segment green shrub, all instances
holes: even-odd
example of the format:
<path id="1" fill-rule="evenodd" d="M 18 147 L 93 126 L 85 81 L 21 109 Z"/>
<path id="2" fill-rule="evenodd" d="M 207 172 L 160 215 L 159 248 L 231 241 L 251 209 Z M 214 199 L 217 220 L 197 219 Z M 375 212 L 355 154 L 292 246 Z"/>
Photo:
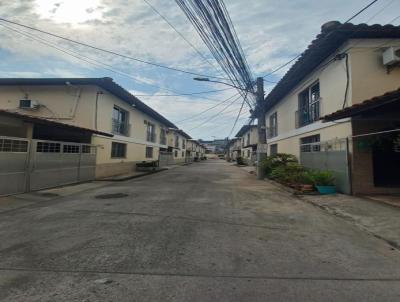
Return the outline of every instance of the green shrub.
<path id="1" fill-rule="evenodd" d="M 245 165 L 245 163 L 242 157 L 237 157 L 236 160 L 237 164 L 240 165 Z"/>
<path id="2" fill-rule="evenodd" d="M 335 183 L 335 178 L 332 172 L 327 170 L 323 171 L 315 170 L 314 171 L 310 171 L 312 181 L 315 186 L 333 186 Z"/>
<path id="3" fill-rule="evenodd" d="M 305 170 L 293 176 L 293 182 L 297 184 L 308 185 L 312 185 L 314 184 L 312 176 L 310 172 L 311 171 Z"/>
<path id="4" fill-rule="evenodd" d="M 285 183 L 298 183 L 300 179 L 304 178 L 305 170 L 305 168 L 299 164 L 295 162 L 290 162 L 284 165 L 280 165 L 272 169 L 269 176 L 272 179 Z"/>
<path id="5" fill-rule="evenodd" d="M 261 165 L 264 170 L 266 175 L 269 177 L 273 170 L 278 167 L 287 165 L 290 163 L 299 163 L 295 155 L 282 153 L 277 153 L 277 154 L 266 157 L 261 163 Z"/>

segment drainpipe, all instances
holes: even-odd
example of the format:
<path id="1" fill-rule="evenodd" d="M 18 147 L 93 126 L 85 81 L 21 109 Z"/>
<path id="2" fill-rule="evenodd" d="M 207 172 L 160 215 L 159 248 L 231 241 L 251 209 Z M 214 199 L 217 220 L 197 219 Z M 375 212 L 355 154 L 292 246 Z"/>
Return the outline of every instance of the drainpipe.
<path id="1" fill-rule="evenodd" d="M 97 91 L 96 93 L 95 110 L 95 117 L 94 121 L 95 127 L 94 127 L 97 131 L 98 129 L 98 103 L 99 95 L 101 95 L 104 93 L 101 91 Z"/>

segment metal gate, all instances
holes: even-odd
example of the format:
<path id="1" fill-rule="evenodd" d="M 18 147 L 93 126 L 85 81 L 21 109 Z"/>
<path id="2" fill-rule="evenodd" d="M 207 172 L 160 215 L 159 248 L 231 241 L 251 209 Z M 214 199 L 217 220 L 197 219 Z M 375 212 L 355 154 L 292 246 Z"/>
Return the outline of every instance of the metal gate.
<path id="1" fill-rule="evenodd" d="M 64 185 L 85 181 L 93 180 L 95 177 L 96 155 L 96 150 L 94 146 L 87 144 L 82 144 L 65 142 L 41 140 L 29 140 L 16 138 L 0 137 L 0 195 L 14 194 Z"/>
<path id="2" fill-rule="evenodd" d="M 160 151 L 159 156 L 159 165 L 160 167 L 172 165 L 174 164 L 174 160 L 172 152 L 170 152 Z"/>
<path id="3" fill-rule="evenodd" d="M 338 139 L 336 140 L 306 144 L 302 144 L 300 147 L 300 163 L 304 166 L 308 168 L 322 170 L 328 170 L 332 171 L 335 177 L 338 191 L 347 194 L 351 194 L 351 190 L 350 169 L 348 157 L 348 143 L 346 139 Z"/>
<path id="4" fill-rule="evenodd" d="M 7 137 L 0 137 L 0 195 L 4 195 L 22 193 L 26 191 L 27 175 L 26 173 L 29 160 L 29 154 L 30 144 L 29 140 L 19 138 Z"/>

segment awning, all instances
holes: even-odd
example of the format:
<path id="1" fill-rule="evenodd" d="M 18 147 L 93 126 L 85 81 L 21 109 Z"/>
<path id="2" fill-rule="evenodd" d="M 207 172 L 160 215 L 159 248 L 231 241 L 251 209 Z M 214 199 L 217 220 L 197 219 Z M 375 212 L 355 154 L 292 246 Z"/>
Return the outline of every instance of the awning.
<path id="1" fill-rule="evenodd" d="M 355 116 L 366 113 L 386 105 L 391 104 L 395 102 L 400 102 L 400 89 L 395 90 L 384 94 L 351 106 L 324 116 L 320 119 L 324 122 L 327 122 Z"/>
<path id="2" fill-rule="evenodd" d="M 83 132 L 96 134 L 109 137 L 113 137 L 113 134 L 108 133 L 92 129 L 77 126 L 59 122 L 57 121 L 50 120 L 46 118 L 29 115 L 23 113 L 12 111 L 11 111 L 0 109 L 0 115 L 17 118 L 23 120 L 23 121 L 28 122 L 35 124 L 48 125 L 46 126 L 53 127 L 67 129 Z"/>

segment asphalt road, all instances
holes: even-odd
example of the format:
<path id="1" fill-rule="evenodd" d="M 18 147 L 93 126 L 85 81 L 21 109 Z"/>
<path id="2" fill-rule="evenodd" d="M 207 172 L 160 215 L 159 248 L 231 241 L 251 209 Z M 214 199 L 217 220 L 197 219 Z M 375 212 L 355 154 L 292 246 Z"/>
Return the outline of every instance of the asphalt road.
<path id="1" fill-rule="evenodd" d="M 298 199 L 228 163 L 209 160 L 141 178 L 123 182 L 58 199 L 39 202 L 0 214 L 0 301 L 198 301 L 400 301 L 400 252 L 381 240 L 376 238 L 345 221 Z M 100 199 L 95 196 L 122 193 L 128 196 L 118 198 Z"/>

